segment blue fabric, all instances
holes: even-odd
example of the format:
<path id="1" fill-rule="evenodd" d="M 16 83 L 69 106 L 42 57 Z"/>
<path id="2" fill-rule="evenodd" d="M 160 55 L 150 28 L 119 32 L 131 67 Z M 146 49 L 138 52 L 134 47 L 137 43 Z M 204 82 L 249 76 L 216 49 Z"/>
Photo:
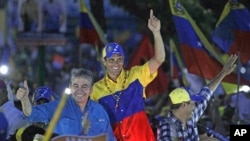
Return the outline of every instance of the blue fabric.
<path id="1" fill-rule="evenodd" d="M 116 112 L 115 105 L 116 103 L 113 97 L 113 95 L 108 95 L 103 97 L 99 99 L 99 103 L 102 104 L 108 113 L 109 114 L 111 123 L 113 124 L 133 115 L 144 110 L 144 99 L 142 94 L 143 92 L 143 87 L 138 80 L 137 80 L 133 82 L 127 87 L 128 88 L 123 90 L 121 95 L 120 98 L 123 99 L 119 102 L 119 106 Z M 119 94 L 121 92 L 119 91 L 117 92 L 113 93 L 115 94 Z"/>
<path id="2" fill-rule="evenodd" d="M 7 120 L 3 113 L 1 111 L 0 113 L 0 141 L 5 141 L 7 136 L 8 124 Z"/>
<path id="3" fill-rule="evenodd" d="M 231 9 L 228 2 L 225 6 L 223 11 L 228 11 L 225 13 L 222 12 L 221 17 L 223 17 L 223 19 L 218 22 L 217 25 L 215 29 L 212 33 L 212 38 L 213 42 L 217 44 L 224 52 L 228 53 L 232 45 L 236 38 L 235 37 L 235 33 L 234 33 L 236 30 L 250 32 L 249 24 L 250 22 L 250 13 L 248 9 L 243 5 L 240 2 L 236 7 L 232 8 Z"/>
<path id="4" fill-rule="evenodd" d="M 79 23 L 80 27 L 80 28 L 89 29 L 95 30 L 94 29 L 94 27 L 87 13 L 83 12 L 82 13 L 81 11 L 79 20 L 80 24 Z"/>
<path id="5" fill-rule="evenodd" d="M 233 15 L 229 13 L 223 20 L 220 24 L 220 25 L 216 27 L 214 31 L 212 33 L 212 38 L 213 42 L 217 44 L 217 46 L 221 48 L 224 52 L 228 53 L 232 44 L 235 39 L 235 37 L 232 29 L 234 28 L 233 21 L 234 20 L 232 16 Z"/>
<path id="6" fill-rule="evenodd" d="M 84 111 L 82 112 L 79 107 L 75 102 L 72 96 L 73 95 L 70 95 L 67 100 L 64 108 L 59 119 L 54 129 L 54 133 L 61 135 L 69 134 L 74 135 L 96 136 L 104 133 L 108 135 L 108 139 L 109 141 L 113 141 L 115 140 L 108 116 L 106 112 L 103 107 L 99 104 L 89 99 Z M 30 122 L 50 122 L 50 121 L 53 117 L 53 115 L 60 101 L 60 99 L 55 100 L 55 101 L 33 107 L 32 108 L 32 112 L 30 116 L 28 118 Z M 83 133 L 82 122 L 82 120 L 85 115 L 87 115 L 87 118 L 90 124 L 88 131 L 85 133 Z"/>
<path id="7" fill-rule="evenodd" d="M 28 122 L 25 118 L 20 110 L 16 108 L 13 102 L 14 101 L 9 101 L 5 103 L 1 106 L 1 108 L 3 113 L 7 119 L 8 123 L 8 130 L 7 139 L 16 132 L 16 130 L 27 125 L 28 123 Z"/>
<path id="8" fill-rule="evenodd" d="M 204 48 L 204 44 L 203 46 L 200 39 L 192 27 L 192 25 L 191 25 L 189 20 L 185 18 L 173 15 L 175 16 L 173 16 L 175 23 L 175 25 L 179 39 L 180 43 L 186 45 L 187 45 L 196 49 L 200 49 L 203 50 Z"/>
<path id="9" fill-rule="evenodd" d="M 121 45 L 117 44 L 119 43 L 112 42 L 112 43 L 107 44 L 104 49 L 103 51 L 104 51 L 103 57 L 109 58 L 116 54 L 118 54 L 124 57 L 124 53 Z"/>

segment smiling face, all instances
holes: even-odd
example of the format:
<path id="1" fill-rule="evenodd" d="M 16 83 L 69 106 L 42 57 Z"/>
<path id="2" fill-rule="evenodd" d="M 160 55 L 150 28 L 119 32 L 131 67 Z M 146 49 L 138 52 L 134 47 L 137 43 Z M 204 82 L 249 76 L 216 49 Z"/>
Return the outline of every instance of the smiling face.
<path id="1" fill-rule="evenodd" d="M 104 65 L 106 66 L 107 72 L 111 78 L 116 79 L 119 75 L 123 67 L 124 61 L 124 60 L 123 56 L 116 54 L 107 59 L 104 59 Z"/>
<path id="2" fill-rule="evenodd" d="M 72 95 L 72 96 L 76 102 L 76 103 L 80 104 L 81 103 L 86 103 L 88 101 L 89 95 L 90 95 L 92 91 L 92 87 L 91 82 L 89 79 L 82 77 L 77 77 L 73 79 L 70 86 L 71 91 Z"/>

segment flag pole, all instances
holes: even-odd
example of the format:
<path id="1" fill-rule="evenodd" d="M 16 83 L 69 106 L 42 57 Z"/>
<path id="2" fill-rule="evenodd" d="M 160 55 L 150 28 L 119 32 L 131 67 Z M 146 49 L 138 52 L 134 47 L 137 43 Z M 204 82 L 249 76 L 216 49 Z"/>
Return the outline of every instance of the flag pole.
<path id="1" fill-rule="evenodd" d="M 239 121 L 239 94 L 240 80 L 240 68 L 239 69 L 238 67 L 240 67 L 240 57 L 241 59 L 240 54 L 240 52 L 237 53 L 238 55 L 237 65 L 237 95 L 236 100 L 237 98 L 236 103 L 236 110 L 235 108 L 236 111 L 235 112 L 236 116 L 235 121 L 236 119 L 236 124 L 240 124 Z"/>
<path id="2" fill-rule="evenodd" d="M 173 79 L 173 68 L 174 70 L 173 65 L 173 51 L 172 47 L 173 49 L 172 43 L 173 45 L 172 41 L 173 42 L 171 38 L 169 41 L 169 52 L 170 66 L 170 77 L 172 81 Z"/>
<path id="3" fill-rule="evenodd" d="M 68 95 L 67 93 L 64 93 L 61 98 L 60 102 L 56 110 L 54 115 L 53 116 L 52 120 L 51 120 L 49 125 L 47 129 L 46 130 L 45 135 L 43 139 L 43 141 L 49 141 L 53 132 L 54 128 L 57 123 L 58 120 L 65 105 Z"/>

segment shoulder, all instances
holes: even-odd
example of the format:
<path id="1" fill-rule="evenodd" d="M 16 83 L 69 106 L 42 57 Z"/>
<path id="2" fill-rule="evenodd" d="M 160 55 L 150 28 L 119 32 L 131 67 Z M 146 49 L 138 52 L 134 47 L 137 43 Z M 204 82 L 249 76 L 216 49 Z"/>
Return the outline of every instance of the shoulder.
<path id="1" fill-rule="evenodd" d="M 159 126 L 163 126 L 168 125 L 170 124 L 170 120 L 172 119 L 169 118 L 164 118 L 159 121 Z"/>
<path id="2" fill-rule="evenodd" d="M 89 110 L 93 112 L 91 113 L 95 115 L 98 114 L 99 117 L 106 117 L 107 119 L 108 115 L 106 111 L 102 105 L 97 102 L 92 100 L 93 99 L 89 99 L 89 103 L 90 107 L 88 107 L 92 110 Z"/>
<path id="3" fill-rule="evenodd" d="M 103 96 L 104 92 L 103 94 L 105 88 L 106 88 L 104 80 L 104 78 L 94 83 L 93 86 L 92 92 L 90 96 L 91 99 L 95 101 L 98 101 L 99 98 Z"/>
<path id="4" fill-rule="evenodd" d="M 145 63 L 142 65 L 136 65 L 132 67 L 131 67 L 130 71 L 138 70 L 143 69 L 149 69 L 149 65 L 147 61 L 146 63 Z"/>
<path id="5" fill-rule="evenodd" d="M 104 110 L 103 106 L 97 102 L 91 99 L 89 99 L 89 102 L 92 108 L 96 110 L 101 110 L 99 111 Z"/>
<path id="6" fill-rule="evenodd" d="M 104 78 L 103 78 L 99 80 L 94 83 L 93 85 L 94 89 L 95 87 L 99 87 L 104 85 Z"/>

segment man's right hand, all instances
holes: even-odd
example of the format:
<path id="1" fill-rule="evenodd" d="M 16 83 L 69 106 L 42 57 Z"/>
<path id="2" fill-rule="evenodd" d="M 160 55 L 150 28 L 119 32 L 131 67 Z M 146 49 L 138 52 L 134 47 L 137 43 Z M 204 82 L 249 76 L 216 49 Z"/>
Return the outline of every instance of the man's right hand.
<path id="1" fill-rule="evenodd" d="M 18 88 L 16 95 L 17 99 L 21 100 L 19 101 L 24 101 L 28 99 L 29 90 L 28 85 L 26 79 L 24 82 L 24 87 L 22 87 Z"/>

